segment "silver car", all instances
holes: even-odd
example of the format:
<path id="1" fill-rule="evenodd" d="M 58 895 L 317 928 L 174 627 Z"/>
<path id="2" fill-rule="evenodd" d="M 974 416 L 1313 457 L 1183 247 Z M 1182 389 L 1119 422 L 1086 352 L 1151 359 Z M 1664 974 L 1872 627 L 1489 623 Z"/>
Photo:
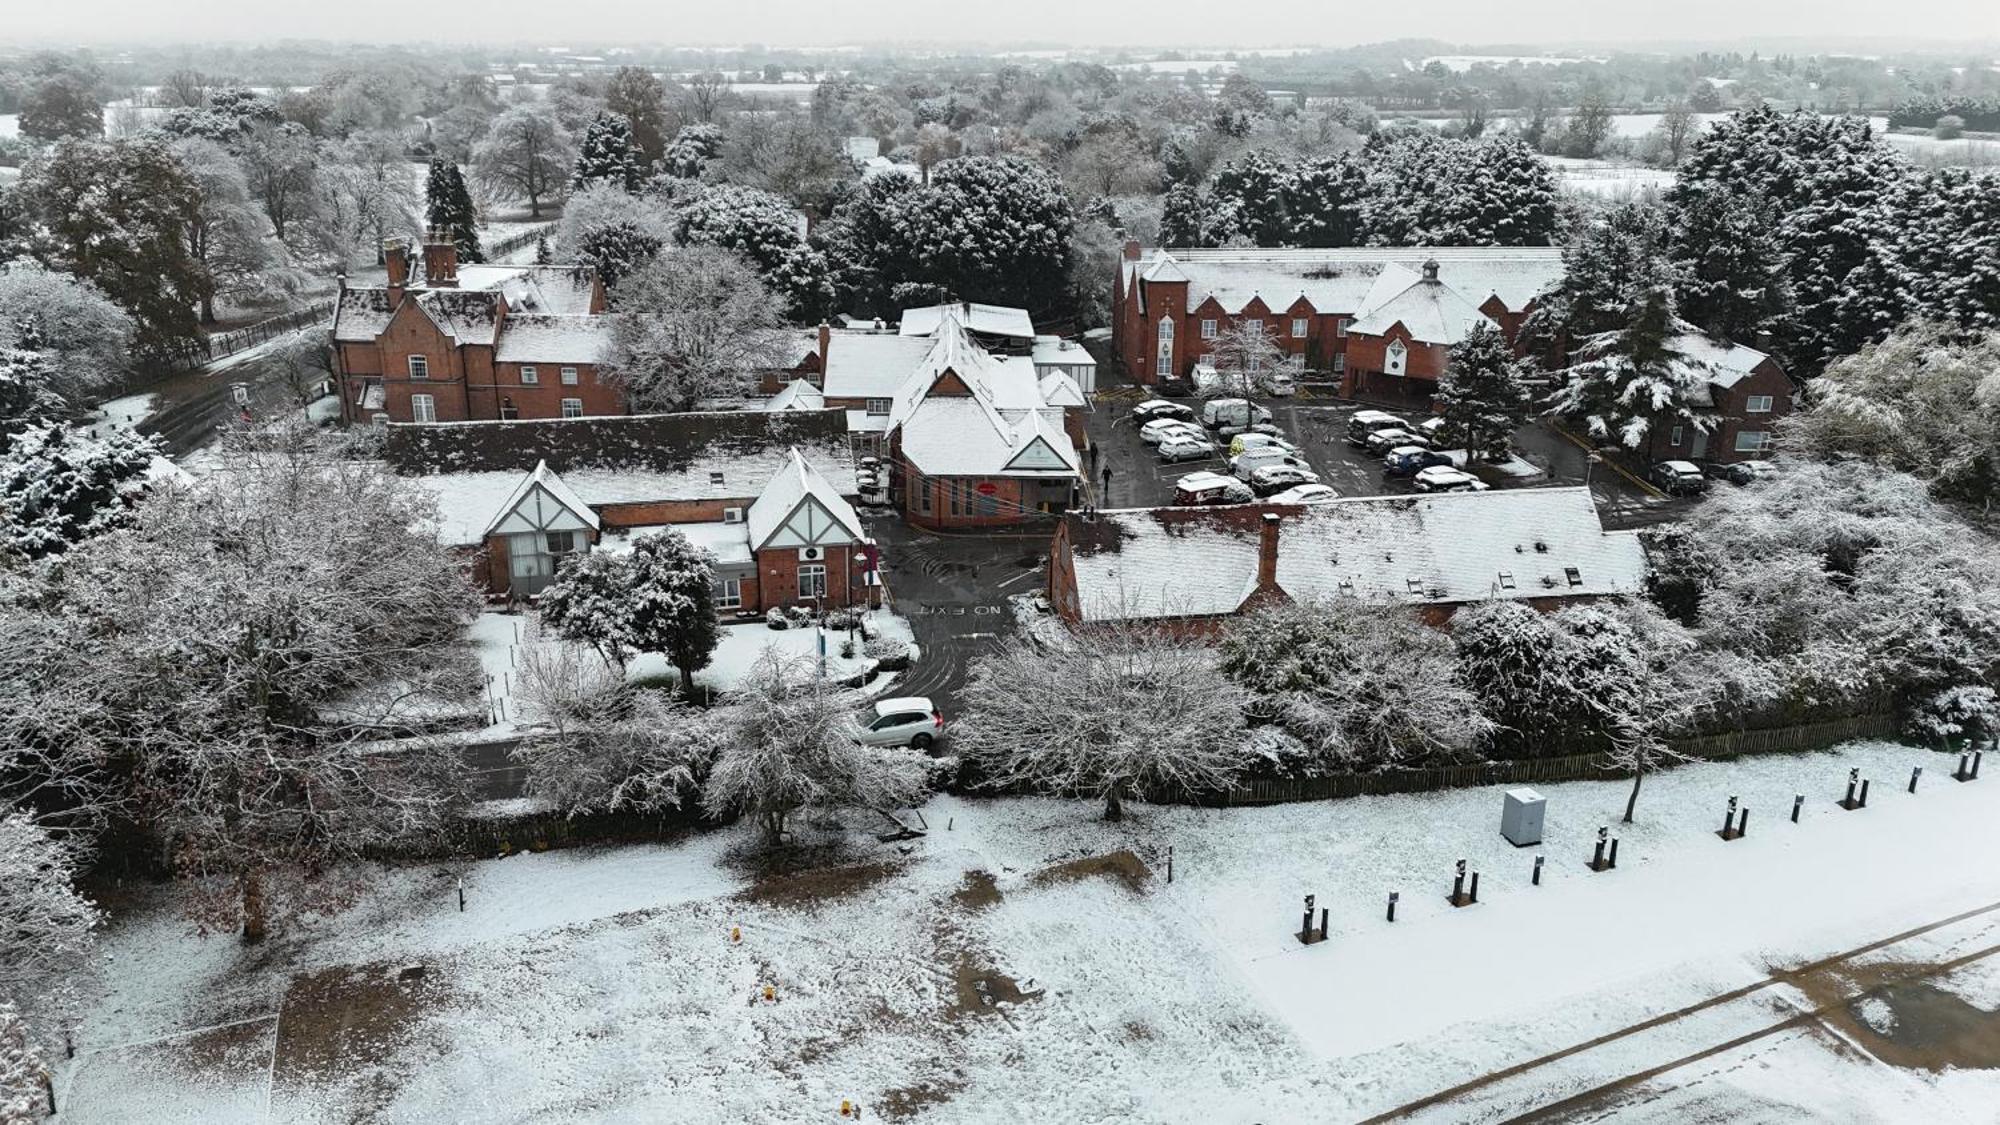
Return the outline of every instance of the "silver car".
<path id="1" fill-rule="evenodd" d="M 928 697 L 899 697 L 876 701 L 869 711 L 857 716 L 855 740 L 866 745 L 889 746 L 906 746 L 920 750 L 928 749 L 942 734 L 944 724 L 941 713 Z"/>

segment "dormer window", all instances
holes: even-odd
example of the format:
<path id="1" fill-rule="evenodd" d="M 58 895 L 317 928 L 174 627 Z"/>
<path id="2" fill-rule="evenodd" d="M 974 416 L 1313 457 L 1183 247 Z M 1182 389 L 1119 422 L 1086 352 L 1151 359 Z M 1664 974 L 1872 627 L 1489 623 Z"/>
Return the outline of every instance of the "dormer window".
<path id="1" fill-rule="evenodd" d="M 1385 374 L 1401 376 L 1406 375 L 1408 351 L 1402 340 L 1393 340 L 1385 350 Z"/>
<path id="2" fill-rule="evenodd" d="M 709 483 L 712 485 L 720 485 L 725 483 L 725 473 L 722 471 L 711 471 L 709 474 Z"/>
<path id="3" fill-rule="evenodd" d="M 1420 595 L 1424 588 L 1421 579 L 1416 577 L 1410 577 L 1406 579 L 1406 586 L 1409 593 L 1413 595 Z"/>

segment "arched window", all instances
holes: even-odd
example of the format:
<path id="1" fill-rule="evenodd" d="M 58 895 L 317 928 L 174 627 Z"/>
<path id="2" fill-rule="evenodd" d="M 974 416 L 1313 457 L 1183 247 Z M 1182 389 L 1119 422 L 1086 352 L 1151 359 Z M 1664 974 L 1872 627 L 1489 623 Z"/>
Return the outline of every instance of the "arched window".
<path id="1" fill-rule="evenodd" d="M 1388 345 L 1385 355 L 1385 372 L 1391 375 L 1402 376 L 1406 374 L 1407 360 L 1407 349 L 1401 340 L 1394 340 Z"/>
<path id="2" fill-rule="evenodd" d="M 1170 316 L 1163 315 L 1158 324 L 1158 345 L 1156 351 L 1156 377 L 1165 378 L 1171 377 L 1173 372 L 1174 322 Z"/>

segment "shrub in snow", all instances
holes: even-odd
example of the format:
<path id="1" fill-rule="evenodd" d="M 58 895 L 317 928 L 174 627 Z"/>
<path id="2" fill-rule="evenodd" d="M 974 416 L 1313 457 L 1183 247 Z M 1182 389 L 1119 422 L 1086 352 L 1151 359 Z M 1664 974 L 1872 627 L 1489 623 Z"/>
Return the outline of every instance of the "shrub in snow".
<path id="1" fill-rule="evenodd" d="M 855 693 L 837 688 L 818 676 L 815 661 L 767 648 L 714 713 L 718 741 L 715 756 L 702 788 L 702 806 L 715 815 L 749 814 L 755 817 L 767 843 L 781 842 L 793 815 L 810 810 L 830 811 L 842 808 L 888 809 L 912 803 L 925 791 L 932 766 L 923 753 L 903 748 L 861 746 L 854 738 L 855 715 L 863 702 Z"/>
<path id="2" fill-rule="evenodd" d="M 1933 127 L 1933 136 L 1940 140 L 1949 140 L 1956 139 L 1962 136 L 1966 126 L 1965 118 L 1956 115 L 1948 114 L 1938 118 Z"/>
<path id="3" fill-rule="evenodd" d="M 825 627 L 831 630 L 844 631 L 855 629 L 859 625 L 860 618 L 857 611 L 850 609 L 836 609 L 830 611 L 825 615 L 824 622 Z"/>
<path id="4" fill-rule="evenodd" d="M 1227 787 L 1252 761 L 1242 743 L 1244 694 L 1219 668 L 1207 645 L 1134 626 L 1104 626 L 1077 633 L 1071 646 L 1045 649 L 1019 634 L 973 664 L 967 696 L 973 701 L 953 735 L 962 754 L 975 761 L 994 788 L 1024 788 L 1103 800 L 1106 820 L 1121 820 L 1126 798 L 1153 795 L 1185 798 Z"/>
<path id="5" fill-rule="evenodd" d="M 773 606 L 768 608 L 765 614 L 765 619 L 770 628 L 777 630 L 783 630 L 790 627 L 791 621 L 782 607 Z"/>
<path id="6" fill-rule="evenodd" d="M 707 664 L 721 638 L 713 600 L 713 559 L 706 550 L 695 546 L 680 530 L 672 528 L 635 537 L 627 555 L 593 552 L 566 562 L 538 599 L 542 619 L 562 637 L 592 646 L 608 661 L 622 668 L 632 655 L 643 652 L 660 653 L 678 670 L 683 691 L 692 692 L 694 672 Z"/>
<path id="7" fill-rule="evenodd" d="M 13 553 L 32 559 L 58 553 L 83 540 L 132 523 L 128 494 L 140 486 L 157 453 L 150 440 L 131 431 L 111 430 L 100 438 L 62 424 L 29 428 L 12 436 L 0 452 L 0 554 Z"/>
<path id="8" fill-rule="evenodd" d="M 4 940 L 0 940 L 0 996 L 43 1007 L 56 1007 L 86 963 L 101 915 L 94 905 L 74 889 L 75 855 L 22 811 L 0 811 L 0 922 L 4 922 Z M 11 753 L 0 750 L 0 767 L 10 766 Z"/>
<path id="9" fill-rule="evenodd" d="M 40 1056 L 29 1040 L 26 1022 L 10 1002 L 0 999 L 0 1125 L 36 1125 L 43 1120 L 46 1104 L 43 1083 L 45 1069 Z"/>
<path id="10" fill-rule="evenodd" d="M 85 404 L 95 394 L 115 386 L 127 370 L 129 348 L 135 331 L 134 320 L 97 285 L 66 273 L 53 271 L 24 257 L 0 266 L 0 318 L 0 350 L 12 348 L 37 351 L 50 357 L 52 378 L 47 388 L 74 408 Z"/>
<path id="11" fill-rule="evenodd" d="M 1696 533 L 1683 524 L 1668 523 L 1644 529 L 1639 534 L 1647 556 L 1646 586 L 1649 598 L 1667 615 L 1682 624 L 1692 626 L 1698 621 L 1702 596 L 1720 579 L 1720 566 L 1715 556 Z"/>
<path id="12" fill-rule="evenodd" d="M 1401 607 L 1374 607 L 1347 600 L 1316 603 L 1283 602 L 1233 622 L 1221 644 L 1221 667 L 1249 696 L 1252 713 L 1268 716 L 1310 748 L 1325 768 L 1365 770 L 1468 757 L 1493 725 L 1481 714 L 1477 698 L 1461 681 L 1450 639 Z"/>
<path id="13" fill-rule="evenodd" d="M 714 750 L 714 724 L 707 713 L 688 706 L 667 693 L 633 687 L 608 666 L 567 645 L 531 649 L 520 667 L 521 688 L 535 719 L 510 755 L 525 768 L 527 793 L 548 800 L 568 815 L 590 812 L 658 812 L 678 808 L 694 792 L 697 776 Z"/>
<path id="14" fill-rule="evenodd" d="M 786 607 L 785 611 L 793 627 L 803 628 L 811 626 L 813 622 L 813 611 L 810 606 L 799 604 Z"/>
<path id="15" fill-rule="evenodd" d="M 869 659 L 881 663 L 899 660 L 907 660 L 909 653 L 909 644 L 899 639 L 879 635 L 866 638 L 863 644 L 863 655 Z"/>
<path id="16" fill-rule="evenodd" d="M 2000 733 L 2000 697 L 1993 688 L 1983 685 L 1971 685 L 1948 688 L 1928 696 L 1911 709 L 1905 724 L 1910 736 L 1929 744 L 1941 745 L 1955 738 L 1978 739 Z"/>

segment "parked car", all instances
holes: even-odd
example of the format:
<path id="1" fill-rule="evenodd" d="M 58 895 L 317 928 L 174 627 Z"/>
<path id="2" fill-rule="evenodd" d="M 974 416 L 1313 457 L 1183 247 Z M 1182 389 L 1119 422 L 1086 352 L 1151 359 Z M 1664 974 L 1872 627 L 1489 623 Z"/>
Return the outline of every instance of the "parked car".
<path id="1" fill-rule="evenodd" d="M 1455 466 L 1458 459 L 1446 453 L 1415 445 L 1399 445 L 1389 450 L 1383 460 L 1385 474 L 1393 476 L 1411 476 L 1424 469 L 1435 466 Z"/>
<path id="2" fill-rule="evenodd" d="M 1159 443 L 1158 453 L 1162 461 L 1171 462 L 1206 459 L 1217 456 L 1218 450 L 1216 445 L 1202 437 L 1183 434 L 1174 434 Z"/>
<path id="3" fill-rule="evenodd" d="M 1320 483 L 1318 476 L 1309 469 L 1281 464 L 1274 464 L 1258 468 L 1250 474 L 1249 483 L 1253 492 L 1260 496 L 1268 496 L 1298 486 Z"/>
<path id="4" fill-rule="evenodd" d="M 1347 430 L 1347 439 L 1350 444 L 1359 447 L 1365 447 L 1370 435 L 1379 430 L 1388 429 L 1410 430 L 1411 424 L 1402 417 L 1379 410 L 1363 409 L 1350 417 Z"/>
<path id="5" fill-rule="evenodd" d="M 1265 379 L 1264 392 L 1274 397 L 1291 397 L 1296 394 L 1297 386 L 1294 372 L 1288 368 L 1273 373 Z"/>
<path id="6" fill-rule="evenodd" d="M 1449 466 L 1433 466 L 1416 472 L 1414 479 L 1416 490 L 1427 492 L 1485 491 L 1489 488 L 1487 484 L 1463 470 Z"/>
<path id="7" fill-rule="evenodd" d="M 1396 427 L 1389 427 L 1371 432 L 1364 441 L 1363 445 L 1369 452 L 1379 455 L 1385 455 L 1389 450 L 1405 446 L 1421 448 L 1429 448 L 1429 441 L 1410 430 Z"/>
<path id="8" fill-rule="evenodd" d="M 1207 505 L 1245 503 L 1254 499 L 1255 494 L 1247 484 L 1231 476 L 1205 471 L 1190 474 L 1179 479 L 1175 486 L 1175 503 L 1182 505 Z"/>
<path id="9" fill-rule="evenodd" d="M 1230 470 L 1237 478 L 1247 480 L 1252 472 L 1260 468 L 1273 465 L 1284 465 L 1296 468 L 1310 470 L 1310 463 L 1295 454 L 1272 447 L 1252 448 L 1230 459 Z"/>
<path id="10" fill-rule="evenodd" d="M 1235 456 L 1254 448 L 1279 448 L 1296 455 L 1300 452 L 1297 446 L 1279 435 L 1252 432 L 1239 434 L 1232 439 L 1229 448 L 1230 455 Z"/>
<path id="11" fill-rule="evenodd" d="M 941 713 L 928 697 L 899 697 L 876 701 L 869 710 L 857 717 L 855 740 L 863 744 L 881 746 L 906 746 L 920 750 L 926 749 L 942 736 L 944 723 Z"/>
<path id="12" fill-rule="evenodd" d="M 1271 418 L 1270 410 L 1241 398 L 1217 398 L 1204 403 L 1201 415 L 1201 423 L 1227 436 L 1259 429 L 1260 425 L 1269 425 Z"/>
<path id="13" fill-rule="evenodd" d="M 1138 404 L 1131 410 L 1131 417 L 1137 421 L 1144 422 L 1160 419 L 1177 419 L 1192 422 L 1197 418 L 1194 410 L 1183 404 L 1157 399 L 1149 399 Z"/>
<path id="14" fill-rule="evenodd" d="M 1321 503 L 1339 499 L 1340 495 L 1336 490 L 1329 486 L 1317 483 L 1297 485 L 1265 498 L 1271 503 L 1294 504 L 1304 504 Z"/>
<path id="15" fill-rule="evenodd" d="M 1434 444 L 1439 443 L 1439 436 L 1446 424 L 1446 420 L 1443 416 L 1434 415 L 1415 425 L 1414 429 L 1418 434 Z"/>
<path id="16" fill-rule="evenodd" d="M 1168 418 L 1161 418 L 1146 423 L 1140 427 L 1139 434 L 1141 441 L 1147 444 L 1156 445 L 1169 436 L 1187 436 L 1206 439 L 1207 434 L 1200 426 L 1190 421 Z"/>
<path id="17" fill-rule="evenodd" d="M 1670 460 L 1654 463 L 1648 475 L 1649 481 L 1671 495 L 1693 495 L 1706 490 L 1707 480 L 1700 468 L 1691 462 L 1683 460 Z"/>
<path id="18" fill-rule="evenodd" d="M 1701 469 L 1709 478 L 1723 480 L 1736 485 L 1746 485 L 1754 481 L 1768 479 L 1776 476 L 1778 471 L 1775 465 L 1767 461 L 1746 461 L 1733 463 L 1705 462 L 1701 464 Z"/>

